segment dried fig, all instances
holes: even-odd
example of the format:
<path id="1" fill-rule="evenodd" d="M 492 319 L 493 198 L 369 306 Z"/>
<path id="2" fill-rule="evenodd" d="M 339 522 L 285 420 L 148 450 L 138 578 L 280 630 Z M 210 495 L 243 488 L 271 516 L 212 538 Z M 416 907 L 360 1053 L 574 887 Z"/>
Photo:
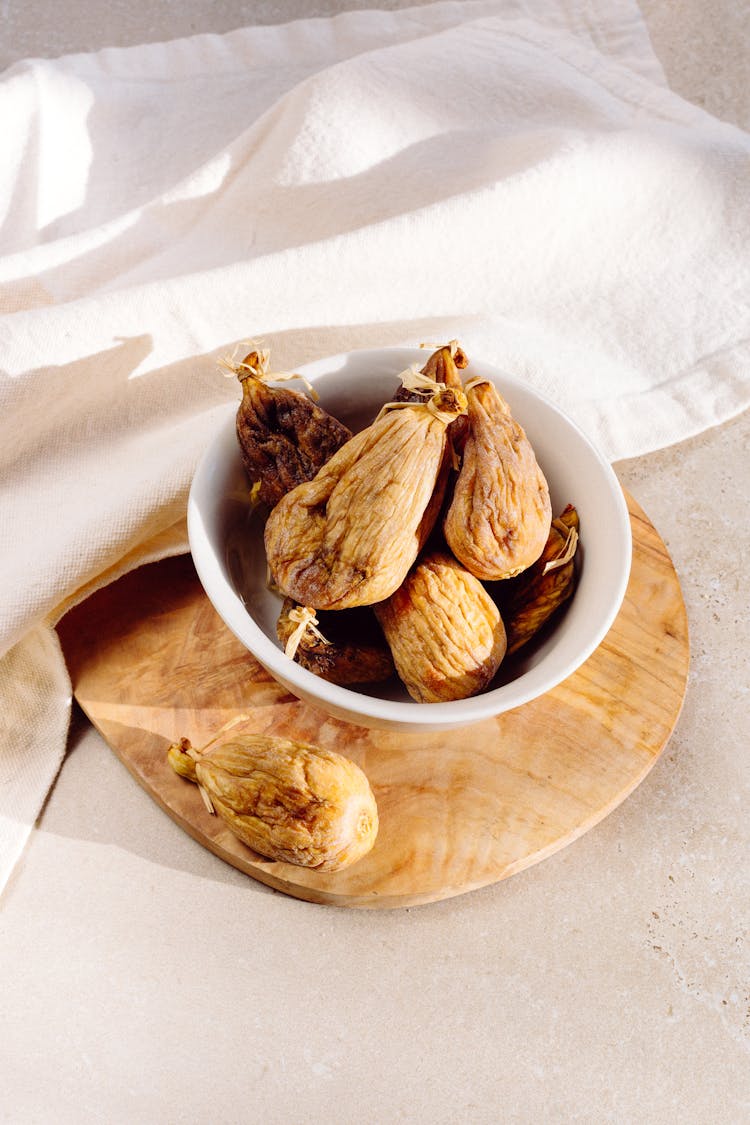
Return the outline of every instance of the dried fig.
<path id="1" fill-rule="evenodd" d="M 444 463 L 447 426 L 466 409 L 463 392 L 445 388 L 435 393 L 426 404 L 395 404 L 338 451 L 312 481 L 300 485 L 281 499 L 271 513 L 265 528 L 266 554 L 273 579 L 280 590 L 299 604 L 317 609 L 342 609 L 382 601 L 399 587 L 428 535 L 438 510 L 433 497 Z"/>
<path id="2" fill-rule="evenodd" d="M 197 751 L 186 738 L 168 748 L 168 760 L 177 773 L 198 783 L 214 810 L 240 840 L 262 856 L 323 871 L 337 871 L 359 860 L 372 848 L 378 831 L 378 809 L 366 775 L 355 763 L 337 753 L 284 738 L 257 734 L 245 734 L 231 737 L 206 752 Z"/>
<path id="3" fill-rule="evenodd" d="M 242 386 L 242 400 L 237 412 L 236 429 L 245 472 L 251 484 L 259 483 L 258 499 L 270 507 L 274 506 L 282 496 L 302 482 L 310 480 L 340 447 L 352 437 L 350 430 L 300 391 L 270 386 L 265 380 L 279 377 L 268 375 L 268 351 L 255 350 L 250 352 L 240 364 L 230 367 L 236 374 Z"/>
<path id="4" fill-rule="evenodd" d="M 578 542 L 578 513 L 572 505 L 568 505 L 560 516 L 553 520 L 547 542 L 540 558 L 519 577 L 501 585 L 502 609 L 508 636 L 508 655 L 513 654 L 533 637 L 558 609 L 574 592 L 576 581 L 575 555 Z"/>
<path id="5" fill-rule="evenodd" d="M 479 579 L 498 580 L 517 575 L 533 563 L 543 550 L 550 529 L 551 511 L 548 486 L 524 430 L 512 417 L 509 406 L 492 383 L 484 380 L 470 380 L 466 386 L 469 427 L 454 493 L 444 523 L 445 538 L 454 555 Z"/>
<path id="6" fill-rule="evenodd" d="M 320 613 L 317 618 L 312 611 L 305 615 L 305 608 L 286 598 L 277 625 L 277 635 L 291 657 L 302 666 L 328 681 L 342 685 L 383 681 L 391 677 L 395 671 L 389 648 L 371 610 L 366 607 Z"/>
<path id="7" fill-rule="evenodd" d="M 375 607 L 375 612 L 391 649 L 397 673 L 416 702 L 436 702 L 462 699 L 482 691 L 494 677 L 506 651 L 506 634 L 499 610 L 480 582 L 448 553 L 435 551 L 416 564 L 398 590 L 389 598 Z"/>

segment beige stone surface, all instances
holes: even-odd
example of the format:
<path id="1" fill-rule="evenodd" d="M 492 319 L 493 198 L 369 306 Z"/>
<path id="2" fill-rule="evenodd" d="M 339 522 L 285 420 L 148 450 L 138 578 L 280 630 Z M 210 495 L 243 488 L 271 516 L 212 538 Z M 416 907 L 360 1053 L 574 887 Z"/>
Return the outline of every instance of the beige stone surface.
<path id="1" fill-rule="evenodd" d="M 748 714 L 747 483 L 750 478 L 750 418 L 747 414 L 690 442 L 618 465 L 621 478 L 661 531 L 680 574 L 691 626 L 693 656 L 689 692 L 676 732 L 655 769 L 627 802 L 575 844 L 505 883 L 435 905 L 393 912 L 361 912 L 314 907 L 270 891 L 212 857 L 161 813 L 79 715 L 72 733 L 69 754 L 33 838 L 0 903 L 2 1121 L 74 1124 L 93 1122 L 436 1123 L 554 1122 L 741 1123 L 750 1120 L 750 918 Z M 48 54 L 108 42 L 133 42 L 210 27 L 220 30 L 257 18 L 289 18 L 300 3 L 128 4 L 79 3 L 64 15 L 58 4 L 8 0 L 0 5 L 2 64 L 27 53 Z M 740 5 L 650 1 L 644 5 L 657 52 L 674 87 L 719 115 L 749 124 Z"/>

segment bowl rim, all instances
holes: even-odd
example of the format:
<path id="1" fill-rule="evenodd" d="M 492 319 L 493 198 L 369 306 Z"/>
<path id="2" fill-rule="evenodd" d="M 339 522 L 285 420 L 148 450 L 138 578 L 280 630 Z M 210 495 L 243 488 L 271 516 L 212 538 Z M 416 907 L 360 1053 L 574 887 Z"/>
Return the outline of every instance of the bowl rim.
<path id="1" fill-rule="evenodd" d="M 462 700 L 428 703 L 394 700 L 371 695 L 326 681 L 285 656 L 283 649 L 261 629 L 228 579 L 207 535 L 202 532 L 201 508 L 197 496 L 231 425 L 233 431 L 238 402 L 226 403 L 227 412 L 199 460 L 190 487 L 187 512 L 188 542 L 199 580 L 217 613 L 242 644 L 277 681 L 299 696 L 320 701 L 319 705 L 335 714 L 357 715 L 375 725 L 434 729 L 468 725 L 519 707 L 547 693 L 578 670 L 604 639 L 621 608 L 629 580 L 632 557 L 632 532 L 626 498 L 612 466 L 581 427 L 559 406 L 526 382 L 479 358 L 472 358 L 469 365 L 498 378 L 507 388 L 514 387 L 535 398 L 565 422 L 598 463 L 612 499 L 613 527 L 629 548 L 621 552 L 619 573 L 614 575 L 609 609 L 588 639 L 562 673 L 550 670 L 546 676 L 538 672 L 540 665 L 515 680 Z M 366 361 L 368 355 L 382 357 L 385 352 L 411 356 L 403 366 L 426 354 L 420 347 L 394 346 L 353 349 L 317 359 L 295 369 L 314 386 L 316 378 L 335 372 L 354 356 Z"/>

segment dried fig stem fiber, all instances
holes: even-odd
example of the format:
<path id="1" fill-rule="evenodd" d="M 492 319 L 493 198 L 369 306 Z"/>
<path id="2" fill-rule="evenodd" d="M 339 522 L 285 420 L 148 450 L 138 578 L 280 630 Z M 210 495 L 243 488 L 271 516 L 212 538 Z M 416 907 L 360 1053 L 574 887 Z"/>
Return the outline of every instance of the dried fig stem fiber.
<path id="1" fill-rule="evenodd" d="M 272 507 L 289 491 L 304 481 L 310 480 L 340 447 L 351 438 L 351 431 L 304 394 L 295 390 L 270 386 L 266 380 L 280 378 L 268 372 L 269 352 L 254 349 L 235 367 L 229 360 L 226 365 L 235 373 L 242 386 L 242 400 L 237 412 L 236 430 L 245 471 L 250 482 L 259 484 L 258 500 Z"/>
<path id="2" fill-rule="evenodd" d="M 402 386 L 394 396 L 394 401 L 406 401 L 417 402 L 424 401 L 431 392 L 427 389 L 439 385 L 460 390 L 464 389 L 459 371 L 468 365 L 468 357 L 455 339 L 446 345 L 419 345 L 423 347 L 436 347 L 418 374 L 418 378 L 409 378 L 407 372 L 402 375 Z M 454 467 L 458 467 L 457 458 L 462 450 L 468 423 L 467 415 L 459 415 L 449 429 L 451 462 L 455 462 Z"/>
<path id="3" fill-rule="evenodd" d="M 436 384 L 462 390 L 464 386 L 458 370 L 467 367 L 468 359 L 456 340 L 448 344 L 437 346 L 419 372 L 423 381 L 411 381 L 402 377 L 403 386 L 394 394 L 394 401 L 423 401 L 431 392 L 423 388 L 429 388 Z M 419 345 L 425 347 L 431 345 Z"/>
<path id="4" fill-rule="evenodd" d="M 508 636 L 508 655 L 513 654 L 530 640 L 572 594 L 576 585 L 575 553 L 577 548 L 579 523 L 576 509 L 569 504 L 557 519 L 553 519 L 546 545 L 539 559 L 519 577 L 507 584 L 509 589 L 505 590 L 502 605 Z"/>
<path id="5" fill-rule="evenodd" d="M 442 388 L 424 404 L 400 403 L 385 407 L 378 419 L 343 446 L 309 483 L 302 484 L 282 498 L 271 513 L 265 528 L 266 554 L 273 578 L 280 589 L 297 603 L 317 609 L 342 609 L 381 601 L 397 589 L 412 566 L 438 512 L 431 500 L 443 465 L 447 426 L 467 408 L 462 391 Z"/>
<path id="6" fill-rule="evenodd" d="M 390 651 L 371 610 L 366 607 L 323 613 L 320 620 L 306 607 L 297 607 L 293 601 L 286 598 L 277 625 L 277 634 L 288 655 L 301 665 L 327 681 L 343 685 L 381 682 L 393 675 L 395 671 Z"/>
<path id="7" fill-rule="evenodd" d="M 315 610 L 310 607 L 297 606 L 292 600 L 287 598 L 282 607 L 282 612 L 277 623 L 277 633 L 284 644 L 285 655 L 290 659 L 294 659 L 301 643 L 308 637 L 307 643 L 314 641 L 325 646 L 329 646 L 331 642 L 318 630 L 319 623 Z"/>
<path id="8" fill-rule="evenodd" d="M 551 522 L 551 510 L 548 486 L 525 432 L 512 417 L 509 406 L 492 383 L 480 379 L 467 382 L 469 430 L 453 498 L 444 521 L 445 538 L 453 553 L 476 577 L 486 580 L 499 580 L 519 574 L 537 559 L 545 546 Z"/>
<path id="9" fill-rule="evenodd" d="M 494 677 L 506 651 L 506 632 L 497 607 L 480 582 L 447 553 L 436 551 L 427 555 L 413 568 L 400 588 L 388 599 L 375 607 L 375 612 L 390 646 L 397 672 L 416 702 L 438 702 L 462 699 L 482 691 Z"/>
<path id="10" fill-rule="evenodd" d="M 217 813 L 242 842 L 264 857 L 323 871 L 336 871 L 353 864 L 373 848 L 378 829 L 377 806 L 366 775 L 354 762 L 334 752 L 292 740 L 259 734 L 243 734 L 232 737 L 204 753 L 194 749 L 186 738 L 168 748 L 168 759 L 176 772 L 202 786 Z"/>

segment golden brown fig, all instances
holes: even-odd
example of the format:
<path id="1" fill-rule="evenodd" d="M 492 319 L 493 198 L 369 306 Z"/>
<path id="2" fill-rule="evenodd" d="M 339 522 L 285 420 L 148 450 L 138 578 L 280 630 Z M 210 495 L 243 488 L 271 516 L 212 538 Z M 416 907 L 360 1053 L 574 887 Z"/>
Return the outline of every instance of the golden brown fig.
<path id="1" fill-rule="evenodd" d="M 312 479 L 321 467 L 352 436 L 350 430 L 304 394 L 294 390 L 267 385 L 268 353 L 255 350 L 249 353 L 241 363 L 233 368 L 242 386 L 243 396 L 237 412 L 236 429 L 246 475 L 251 484 L 259 483 L 258 499 L 270 507 L 274 506 L 282 496 L 302 482 Z"/>
<path id="2" fill-rule="evenodd" d="M 435 551 L 426 556 L 413 568 L 400 588 L 388 599 L 375 607 L 375 612 L 390 646 L 398 674 L 416 702 L 438 702 L 462 699 L 482 691 L 494 677 L 506 652 L 506 634 L 498 609 L 479 581 L 447 553 Z"/>
<path id="3" fill-rule="evenodd" d="M 492 383 L 470 380 L 467 387 L 469 430 L 453 498 L 444 521 L 444 534 L 450 549 L 471 573 L 483 580 L 500 580 L 519 574 L 539 557 L 547 540 L 551 521 L 551 510 L 548 486 L 525 432 L 513 418 L 508 405 Z"/>
<path id="4" fill-rule="evenodd" d="M 553 521 L 546 545 L 539 559 L 519 577 L 501 585 L 502 609 L 508 635 L 508 655 L 515 653 L 535 635 L 565 601 L 572 596 L 576 583 L 575 555 L 578 542 L 578 513 L 572 505 L 568 505 L 561 515 Z"/>
<path id="5" fill-rule="evenodd" d="M 397 589 L 415 560 L 438 512 L 432 496 L 444 465 L 447 425 L 466 408 L 462 391 L 442 389 L 425 404 L 400 404 L 389 409 L 339 450 L 310 483 L 304 483 L 282 498 L 271 513 L 265 528 L 265 547 L 271 574 L 280 590 L 299 604 L 317 609 L 342 609 L 381 601 Z"/>
<path id="6" fill-rule="evenodd" d="M 168 759 L 177 773 L 198 783 L 219 816 L 242 842 L 264 857 L 323 871 L 337 871 L 359 860 L 372 849 L 378 830 L 378 810 L 367 777 L 355 763 L 337 753 L 288 739 L 258 734 L 235 735 L 204 753 L 194 749 L 186 738 L 168 748 Z"/>
<path id="7" fill-rule="evenodd" d="M 325 680 L 342 685 L 381 682 L 391 677 L 395 671 L 389 648 L 371 610 L 367 607 L 321 613 L 313 619 L 316 628 L 304 627 L 304 618 L 300 631 L 299 607 L 289 597 L 284 601 L 277 625 L 277 636 L 286 647 L 292 640 L 295 645 L 292 659 Z"/>

